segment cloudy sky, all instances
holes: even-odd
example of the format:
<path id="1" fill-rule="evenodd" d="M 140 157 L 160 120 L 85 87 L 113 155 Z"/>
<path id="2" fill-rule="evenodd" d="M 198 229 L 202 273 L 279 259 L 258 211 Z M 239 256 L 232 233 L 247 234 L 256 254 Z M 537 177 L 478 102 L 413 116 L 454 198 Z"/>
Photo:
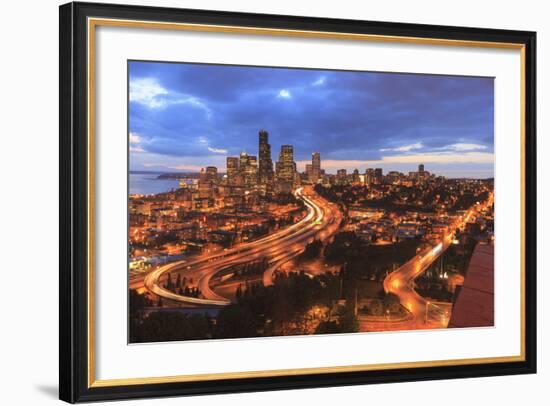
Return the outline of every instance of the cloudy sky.
<path id="1" fill-rule="evenodd" d="M 225 158 L 243 152 L 258 155 L 258 130 L 265 129 L 269 132 L 273 161 L 277 160 L 281 144 L 293 144 L 299 170 L 303 170 L 313 151 L 321 152 L 322 166 L 330 174 L 341 168 L 364 171 L 365 167 L 381 167 L 385 170 L 410 171 L 423 162 L 429 171 L 451 177 L 492 177 L 494 155 L 493 126 L 493 111 L 494 91 L 492 78 L 334 71 L 151 62 L 129 62 L 129 112 L 130 170 L 195 171 L 212 164 L 225 172 Z"/>

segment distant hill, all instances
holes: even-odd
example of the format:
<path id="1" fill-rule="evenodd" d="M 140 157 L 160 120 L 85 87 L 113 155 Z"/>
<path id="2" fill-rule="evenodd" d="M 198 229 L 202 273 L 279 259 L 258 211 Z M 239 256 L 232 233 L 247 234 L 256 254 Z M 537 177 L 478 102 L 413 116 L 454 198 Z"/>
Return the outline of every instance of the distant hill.
<path id="1" fill-rule="evenodd" d="M 157 175 L 157 179 L 161 180 L 186 178 L 189 179 L 198 179 L 200 175 L 198 172 L 171 172 L 149 171 L 142 171 L 130 170 L 129 172 L 130 174 L 153 175 Z M 218 176 L 225 174 L 223 173 L 218 173 Z"/>

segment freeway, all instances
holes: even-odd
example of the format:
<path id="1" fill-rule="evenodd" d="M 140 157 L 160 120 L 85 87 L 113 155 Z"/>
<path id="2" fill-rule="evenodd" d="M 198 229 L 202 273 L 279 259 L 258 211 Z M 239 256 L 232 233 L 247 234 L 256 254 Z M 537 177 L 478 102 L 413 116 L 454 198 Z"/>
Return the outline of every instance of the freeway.
<path id="1" fill-rule="evenodd" d="M 212 277 L 221 271 L 239 264 L 257 260 L 266 257 L 270 262 L 269 274 L 264 275 L 264 283 L 269 284 L 276 266 L 281 264 L 295 256 L 303 250 L 307 244 L 317 238 L 324 239 L 336 231 L 341 219 L 341 213 L 330 203 L 320 197 L 309 187 L 296 189 L 295 196 L 303 201 L 308 211 L 305 217 L 296 224 L 258 240 L 249 243 L 241 244 L 231 249 L 189 262 L 181 261 L 166 265 L 151 272 L 144 278 L 144 285 L 150 291 L 161 297 L 174 301 L 197 305 L 214 305 L 223 306 L 229 304 L 230 300 L 217 294 L 210 288 L 209 283 Z M 184 276 L 197 280 L 202 297 L 198 298 L 180 295 L 166 289 L 159 283 L 164 274 L 173 272 L 180 273 Z"/>
<path id="2" fill-rule="evenodd" d="M 384 291 L 396 294 L 399 298 L 402 304 L 414 317 L 409 321 L 418 327 L 423 325 L 430 328 L 442 328 L 446 327 L 450 313 L 450 305 L 441 303 L 433 303 L 419 295 L 414 288 L 414 280 L 424 272 L 450 245 L 453 239 L 453 234 L 449 233 L 443 237 L 441 241 L 434 246 L 428 247 L 399 268 L 387 276 L 384 282 Z"/>
<path id="3" fill-rule="evenodd" d="M 409 310 L 413 317 L 409 324 L 413 324 L 415 328 L 446 328 L 452 311 L 452 305 L 449 303 L 433 302 L 419 295 L 414 288 L 414 280 L 419 276 L 438 258 L 444 253 L 451 244 L 454 239 L 454 232 L 457 228 L 461 229 L 479 212 L 484 210 L 493 204 L 494 195 L 491 193 L 487 201 L 470 209 L 460 218 L 455 221 L 450 227 L 451 231 L 443 236 L 436 244 L 425 249 L 403 265 L 388 275 L 383 282 L 384 291 L 396 294 L 399 298 L 403 306 Z"/>

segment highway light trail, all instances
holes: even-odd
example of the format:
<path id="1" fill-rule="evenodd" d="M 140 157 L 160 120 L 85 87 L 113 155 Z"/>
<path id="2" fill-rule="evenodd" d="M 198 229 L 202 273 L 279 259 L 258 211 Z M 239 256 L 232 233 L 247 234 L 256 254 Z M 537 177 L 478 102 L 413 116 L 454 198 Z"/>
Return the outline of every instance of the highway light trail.
<path id="1" fill-rule="evenodd" d="M 393 293 L 397 295 L 401 302 L 414 317 L 413 321 L 417 323 L 422 323 L 433 328 L 442 328 L 447 327 L 451 312 L 451 303 L 446 303 L 432 302 L 419 295 L 414 288 L 414 280 L 420 276 L 429 266 L 447 250 L 454 240 L 454 230 L 463 228 L 465 224 L 469 222 L 474 214 L 474 209 L 470 209 L 462 218 L 457 220 L 451 227 L 452 231 L 443 236 L 441 240 L 435 245 L 427 248 L 387 276 L 383 283 L 385 291 Z M 493 204 L 494 199 L 494 195 L 492 192 L 486 202 L 476 210 L 481 211 Z M 435 312 L 437 317 L 430 317 Z"/>
<path id="2" fill-rule="evenodd" d="M 298 188 L 295 193 L 296 197 L 303 201 L 308 211 L 305 217 L 297 223 L 285 229 L 256 241 L 240 245 L 228 250 L 191 262 L 179 261 L 162 267 L 149 273 L 145 278 L 144 283 L 148 290 L 165 299 L 198 305 L 223 306 L 230 304 L 230 300 L 219 295 L 210 289 L 209 282 L 214 275 L 227 268 L 266 257 L 271 263 L 263 278 L 264 284 L 268 285 L 272 283 L 273 272 L 283 263 L 291 259 L 297 255 L 317 236 L 327 237 L 337 230 L 341 217 L 340 211 L 336 210 L 325 200 L 316 195 L 310 188 L 306 189 L 309 196 L 304 193 L 304 188 Z M 197 280 L 199 288 L 203 297 L 199 298 L 180 295 L 162 287 L 159 282 L 162 276 L 170 272 L 179 272 L 183 275 Z"/>

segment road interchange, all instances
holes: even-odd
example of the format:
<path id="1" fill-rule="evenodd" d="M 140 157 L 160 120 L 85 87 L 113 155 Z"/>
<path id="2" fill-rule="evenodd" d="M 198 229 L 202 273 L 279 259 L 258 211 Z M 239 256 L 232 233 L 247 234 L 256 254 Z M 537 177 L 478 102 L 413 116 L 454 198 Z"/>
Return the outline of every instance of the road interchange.
<path id="1" fill-rule="evenodd" d="M 197 305 L 218 306 L 224 306 L 230 304 L 231 300 L 221 296 L 210 288 L 210 280 L 221 271 L 240 264 L 257 260 L 266 257 L 271 264 L 263 277 L 264 284 L 268 285 L 272 283 L 274 273 L 280 265 L 293 258 L 305 249 L 306 245 L 317 238 L 325 239 L 331 236 L 338 228 L 342 215 L 335 205 L 330 203 L 316 194 L 311 187 L 302 187 L 295 190 L 295 196 L 304 202 L 307 209 L 307 215 L 294 225 L 255 241 L 239 245 L 232 248 L 191 262 L 181 261 L 168 264 L 150 272 L 144 279 L 144 284 L 147 289 L 160 297 L 178 302 Z M 160 282 L 161 278 L 168 273 L 180 273 L 185 277 L 196 279 L 202 297 L 198 298 L 178 294 L 163 287 Z"/>
<path id="2" fill-rule="evenodd" d="M 230 299 L 215 292 L 210 286 L 211 279 L 225 270 L 241 264 L 267 258 L 270 265 L 262 276 L 262 283 L 266 286 L 273 284 L 273 278 L 280 266 L 299 255 L 309 243 L 316 239 L 325 240 L 331 237 L 338 229 L 343 216 L 336 205 L 325 200 L 315 193 L 311 187 L 304 187 L 295 190 L 295 196 L 304 202 L 307 209 L 306 216 L 293 225 L 258 240 L 238 245 L 234 247 L 190 262 L 180 261 L 165 265 L 147 274 L 142 283 L 151 292 L 163 298 L 188 305 L 199 306 L 225 306 L 231 303 Z M 414 280 L 418 277 L 440 256 L 448 249 L 454 238 L 454 230 L 463 227 L 478 211 L 493 203 L 493 194 L 478 209 L 471 209 L 462 217 L 456 220 L 450 227 L 450 232 L 446 234 L 435 244 L 423 250 L 395 271 L 389 274 L 383 282 L 384 290 L 396 294 L 399 298 L 401 303 L 412 315 L 405 324 L 414 324 L 414 328 L 446 328 L 452 309 L 451 304 L 433 302 L 419 295 L 414 288 Z M 195 279 L 202 297 L 192 297 L 178 294 L 162 286 L 161 278 L 168 273 L 181 273 L 184 277 Z"/>

